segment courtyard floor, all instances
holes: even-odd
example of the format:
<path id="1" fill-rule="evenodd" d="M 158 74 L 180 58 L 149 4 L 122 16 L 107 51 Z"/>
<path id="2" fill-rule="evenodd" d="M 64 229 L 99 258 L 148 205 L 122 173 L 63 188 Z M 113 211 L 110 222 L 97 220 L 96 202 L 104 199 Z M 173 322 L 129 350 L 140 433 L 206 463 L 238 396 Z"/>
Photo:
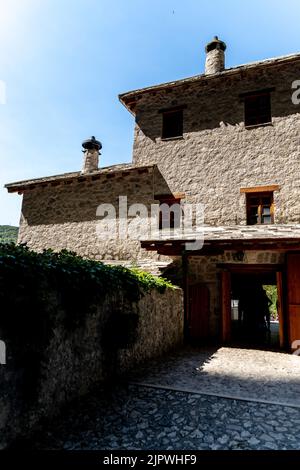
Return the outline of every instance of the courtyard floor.
<path id="1" fill-rule="evenodd" d="M 33 444 L 34 448 L 95 450 L 122 449 L 168 450 L 260 449 L 271 450 L 300 449 L 300 357 L 274 352 L 231 348 L 205 349 L 185 348 L 160 360 L 152 361 L 132 374 L 128 382 L 112 387 L 97 390 L 65 409 L 64 413 L 35 438 Z"/>
<path id="2" fill-rule="evenodd" d="M 132 381 L 148 385 L 172 388 L 178 391 L 184 391 L 208 394 L 224 397 L 238 399 L 252 400 L 274 404 L 288 404 L 300 407 L 300 356 L 277 352 L 252 349 L 232 348 L 221 347 L 200 349 L 194 348 L 185 348 L 162 359 L 148 363 L 132 375 Z"/>

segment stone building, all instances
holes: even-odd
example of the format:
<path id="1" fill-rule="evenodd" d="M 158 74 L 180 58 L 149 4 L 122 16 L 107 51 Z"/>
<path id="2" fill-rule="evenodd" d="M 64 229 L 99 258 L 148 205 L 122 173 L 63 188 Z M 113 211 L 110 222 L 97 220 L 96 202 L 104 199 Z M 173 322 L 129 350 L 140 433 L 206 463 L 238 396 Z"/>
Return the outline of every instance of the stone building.
<path id="1" fill-rule="evenodd" d="M 185 326 L 186 336 L 197 341 L 253 341 L 259 338 L 262 346 L 270 335 L 263 332 L 261 317 L 265 315 L 263 328 L 268 320 L 263 310 L 264 296 L 262 286 L 275 286 L 277 294 L 278 328 L 278 346 L 290 348 L 292 343 L 300 338 L 300 206 L 299 148 L 300 112 L 296 81 L 300 79 L 300 53 L 225 69 L 225 43 L 216 37 L 206 47 L 205 74 L 120 94 L 119 100 L 135 117 L 135 128 L 132 163 L 103 168 L 97 166 L 101 145 L 94 137 L 84 142 L 84 162 L 83 171 L 7 184 L 8 191 L 23 194 L 19 241 L 37 250 L 48 247 L 56 249 L 67 248 L 85 256 L 111 263 L 134 264 L 150 270 L 159 269 L 178 278 L 185 291 Z M 125 216 L 120 207 L 119 195 L 127 198 L 126 205 L 143 204 L 147 212 L 140 207 L 126 213 L 126 223 L 132 224 L 133 232 L 139 226 L 157 225 L 155 230 L 136 237 L 120 236 Z M 198 204 L 204 205 L 204 223 L 199 230 L 182 230 L 186 207 L 194 207 Z M 97 211 L 100 204 L 114 205 L 115 212 L 105 227 L 103 220 L 106 205 Z M 156 203 L 179 207 L 179 211 L 156 212 Z M 116 231 L 118 238 L 100 236 L 106 230 L 108 234 Z M 204 241 L 201 246 L 196 244 L 200 231 Z M 163 229 L 167 217 L 171 230 Z"/>

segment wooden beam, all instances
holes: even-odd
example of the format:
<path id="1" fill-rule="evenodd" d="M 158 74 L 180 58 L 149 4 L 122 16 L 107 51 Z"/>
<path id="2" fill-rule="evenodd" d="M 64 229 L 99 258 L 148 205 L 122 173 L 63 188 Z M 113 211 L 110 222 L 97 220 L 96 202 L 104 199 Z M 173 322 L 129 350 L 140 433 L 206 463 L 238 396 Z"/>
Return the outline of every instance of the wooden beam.
<path id="1" fill-rule="evenodd" d="M 216 256 L 221 255 L 225 252 L 222 250 L 216 249 L 208 250 L 207 250 L 203 250 L 186 251 L 188 252 L 189 256 Z M 149 250 L 152 251 L 157 251 L 157 253 L 162 255 L 169 256 L 177 256 L 181 255 L 182 251 L 182 247 L 172 248 L 173 247 L 166 248 L 162 247 L 155 250 Z"/>
<path id="2" fill-rule="evenodd" d="M 160 248 L 162 249 L 154 250 L 159 254 L 167 256 L 177 256 L 181 255 L 182 251 L 182 249 L 180 248 L 168 249 Z"/>
<path id="3" fill-rule="evenodd" d="M 183 282 L 184 304 L 184 339 L 186 342 L 189 338 L 189 292 L 188 271 L 189 266 L 188 255 L 184 252 L 182 252 L 182 268 Z"/>
<path id="4" fill-rule="evenodd" d="M 165 200 L 178 199 L 183 199 L 187 196 L 184 195 L 186 194 L 182 192 L 174 193 L 170 192 L 170 193 L 159 194 L 155 194 L 154 197 L 155 200 L 159 200 L 161 201 Z"/>
<path id="5" fill-rule="evenodd" d="M 222 297 L 222 341 L 227 344 L 231 338 L 231 277 L 229 271 L 224 271 L 221 273 L 222 285 L 221 291 Z"/>
<path id="6" fill-rule="evenodd" d="M 279 272 L 283 271 L 284 267 L 284 265 L 278 264 L 246 264 L 240 263 L 242 264 L 236 263 L 218 263 L 216 267 L 222 269 L 235 273 L 239 273 L 243 272 L 247 273 L 256 272 L 266 272 L 264 273 L 273 272 Z"/>
<path id="7" fill-rule="evenodd" d="M 265 186 L 260 186 L 244 188 L 240 188 L 240 193 L 247 193 L 245 194 L 252 193 L 258 193 L 267 192 L 280 191 L 280 186 L 278 185 L 267 185 Z"/>
<path id="8" fill-rule="evenodd" d="M 240 93 L 239 96 L 240 98 L 244 98 L 252 96 L 260 96 L 258 95 L 269 93 L 275 91 L 275 87 L 272 87 L 268 88 L 257 90 L 246 92 Z"/>
<path id="9" fill-rule="evenodd" d="M 283 272 L 279 271 L 276 274 L 277 286 L 277 290 L 278 306 L 277 311 L 278 309 L 279 330 L 279 337 L 280 347 L 282 350 L 285 346 L 284 322 L 284 313 L 283 308 L 284 310 L 283 284 L 282 273 Z"/>
<path id="10" fill-rule="evenodd" d="M 179 111 L 187 108 L 187 106 L 185 103 L 184 105 L 180 105 L 167 108 L 163 108 L 158 110 L 158 113 L 163 113 Z"/>
<path id="11" fill-rule="evenodd" d="M 284 253 L 288 251 L 292 252 L 296 251 L 296 252 L 300 251 L 300 241 L 298 240 L 292 243 L 291 239 L 287 242 L 282 241 L 279 239 L 276 241 L 259 243 L 254 241 L 243 242 L 240 240 L 230 243 L 222 243 L 220 242 L 205 244 L 201 250 L 189 250 L 190 255 L 194 255 L 201 256 L 222 254 L 226 251 L 269 251 L 282 252 Z M 141 242 L 141 247 L 149 251 L 155 251 L 160 252 L 165 251 L 172 252 L 176 252 L 176 253 L 184 248 L 186 242 L 193 242 L 188 240 L 186 241 L 175 242 L 171 243 L 170 241 L 166 242 L 159 241 L 153 242 Z"/>
<path id="12" fill-rule="evenodd" d="M 247 244 L 232 245 L 224 244 L 220 244 L 215 246 L 224 251 L 274 251 L 278 252 L 295 251 L 299 251 L 300 247 L 300 243 L 298 241 L 296 244 L 292 245 L 284 243 L 273 243 L 275 242 L 267 244 L 265 243 L 257 244 L 259 243 Z"/>
<path id="13" fill-rule="evenodd" d="M 282 253 L 291 252 L 300 252 L 300 238 L 269 238 L 269 239 L 219 240 L 213 240 L 205 241 L 203 248 L 200 250 L 189 250 L 189 256 L 215 256 L 223 254 L 226 251 L 272 251 Z M 185 246 L 187 242 L 190 243 L 196 240 L 150 240 L 141 242 L 141 247 L 149 251 L 155 251 L 160 254 L 168 256 L 180 256 L 182 251 L 185 250 Z"/>

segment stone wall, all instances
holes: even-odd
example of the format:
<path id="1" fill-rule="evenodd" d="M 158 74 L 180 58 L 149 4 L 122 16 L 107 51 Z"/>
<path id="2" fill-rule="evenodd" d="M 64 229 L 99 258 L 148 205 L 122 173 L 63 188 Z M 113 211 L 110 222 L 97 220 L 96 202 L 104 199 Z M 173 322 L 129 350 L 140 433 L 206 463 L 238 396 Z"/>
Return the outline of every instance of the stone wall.
<path id="1" fill-rule="evenodd" d="M 126 303 L 121 292 L 117 292 L 112 296 L 106 296 L 101 304 L 97 305 L 87 314 L 83 325 L 74 329 L 66 328 L 64 322 L 64 313 L 57 292 L 48 292 L 48 308 L 57 315 L 52 339 L 42 358 L 36 357 L 24 359 L 24 353 L 20 353 L 19 346 L 10 338 L 4 338 L 0 329 L 0 334 L 7 344 L 7 364 L 0 366 L 1 397 L 0 406 L 0 449 L 19 436 L 28 436 L 42 418 L 54 416 L 63 404 L 87 392 L 99 382 L 112 379 L 127 372 L 131 368 L 148 359 L 162 354 L 180 344 L 183 339 L 183 306 L 182 291 L 168 289 L 163 295 L 154 290 L 144 295 L 138 303 L 132 304 Z M 38 358 L 38 363 L 33 361 Z"/>
<path id="2" fill-rule="evenodd" d="M 85 257 L 108 262 L 112 260 L 130 261 L 138 263 L 142 259 L 158 260 L 165 258 L 141 249 L 138 239 L 127 237 L 116 240 L 111 229 L 108 237 L 103 237 L 104 229 L 97 232 L 101 218 L 96 215 L 97 207 L 101 204 L 112 204 L 116 212 L 116 229 L 119 230 L 119 222 L 122 218 L 119 211 L 119 196 L 126 196 L 128 207 L 134 204 L 144 204 L 150 217 L 151 205 L 157 203 L 154 195 L 171 192 L 158 170 L 153 168 L 142 170 L 138 169 L 131 171 L 119 171 L 101 175 L 95 181 L 93 175 L 85 181 L 38 186 L 25 192 L 23 196 L 22 209 L 18 242 L 25 243 L 31 248 L 37 251 L 47 248 L 51 248 L 55 250 L 67 249 Z M 140 218 L 140 226 L 145 227 L 151 221 L 142 214 Z M 128 224 L 135 220 L 135 216 L 128 216 Z"/>
<path id="3" fill-rule="evenodd" d="M 300 223 L 300 177 L 299 168 L 300 158 L 299 145 L 300 107 L 292 103 L 292 82 L 300 78 L 299 63 L 295 63 L 267 66 L 253 69 L 241 68 L 241 72 L 231 76 L 220 76 L 163 90 L 140 94 L 136 107 L 136 121 L 133 156 L 134 163 L 156 163 L 173 192 L 185 192 L 187 202 L 196 201 L 205 204 L 205 223 L 215 225 L 246 224 L 245 194 L 240 194 L 240 188 L 278 184 L 281 188 L 279 192 L 275 192 L 275 223 Z M 272 125 L 261 126 L 247 129 L 244 125 L 244 104 L 239 94 L 274 87 L 276 87 L 271 93 L 272 107 Z M 162 115 L 159 110 L 184 104 L 184 131 L 183 138 L 161 140 L 162 121 Z"/>

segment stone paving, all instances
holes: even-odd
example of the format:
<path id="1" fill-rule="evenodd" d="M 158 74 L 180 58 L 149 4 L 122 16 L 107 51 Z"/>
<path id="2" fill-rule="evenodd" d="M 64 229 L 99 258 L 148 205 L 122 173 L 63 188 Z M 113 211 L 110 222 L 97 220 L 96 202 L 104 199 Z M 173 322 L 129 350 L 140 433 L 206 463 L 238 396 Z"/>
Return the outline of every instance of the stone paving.
<path id="1" fill-rule="evenodd" d="M 126 388 L 120 388 L 111 394 L 96 393 L 77 404 L 58 421 L 55 426 L 39 434 L 35 442 L 35 448 L 44 449 L 89 450 L 198 450 L 226 450 L 258 449 L 271 450 L 300 449 L 300 410 L 289 407 L 259 404 L 164 390 L 155 390 L 139 386 L 130 386 Z"/>
<path id="2" fill-rule="evenodd" d="M 33 447 L 39 449 L 126 450 L 224 450 L 228 449 L 237 450 L 296 450 L 300 450 L 300 410 L 297 399 L 293 394 L 297 391 L 299 384 L 297 374 L 299 358 L 284 354 L 279 354 L 272 369 L 268 359 L 275 357 L 266 352 L 250 350 L 233 350 L 223 348 L 217 351 L 184 350 L 161 360 L 150 363 L 135 375 L 145 382 L 169 383 L 188 386 L 209 387 L 220 392 L 230 389 L 237 393 L 238 376 L 242 385 L 248 380 L 250 384 L 240 392 L 249 394 L 253 385 L 251 397 L 259 399 L 261 393 L 268 398 L 294 401 L 294 406 L 286 406 L 231 399 L 131 384 L 125 384 L 95 391 L 88 396 L 70 405 L 58 419 L 33 438 Z M 199 382 L 199 372 L 194 370 L 194 366 L 199 364 L 204 378 L 211 375 L 208 381 Z M 276 387 L 271 386 L 272 376 L 275 381 Z M 283 393 L 293 390 L 286 398 Z M 277 395 L 271 397 L 266 394 L 273 392 Z M 176 382 L 183 373 L 182 382 Z M 247 359 L 243 366 L 237 366 Z M 222 374 L 227 375 L 222 381 Z M 251 363 L 255 359 L 256 365 Z"/>
<path id="3" fill-rule="evenodd" d="M 277 352 L 251 349 L 229 348 L 222 347 L 217 349 L 205 349 L 185 348 L 163 359 L 148 363 L 131 376 L 134 382 L 170 387 L 179 389 L 230 397 L 295 405 L 300 407 L 300 356 Z"/>

